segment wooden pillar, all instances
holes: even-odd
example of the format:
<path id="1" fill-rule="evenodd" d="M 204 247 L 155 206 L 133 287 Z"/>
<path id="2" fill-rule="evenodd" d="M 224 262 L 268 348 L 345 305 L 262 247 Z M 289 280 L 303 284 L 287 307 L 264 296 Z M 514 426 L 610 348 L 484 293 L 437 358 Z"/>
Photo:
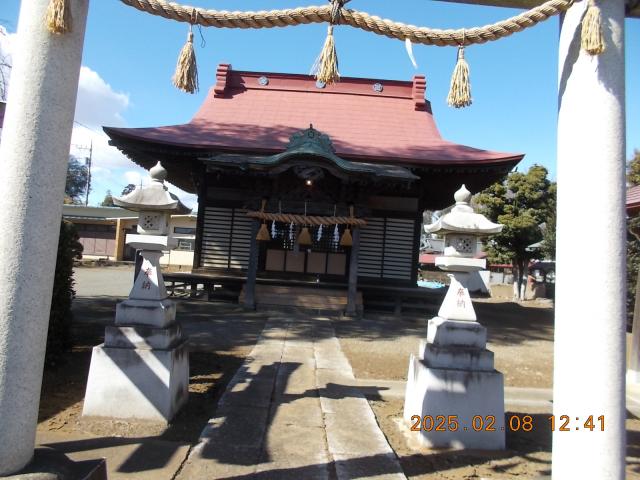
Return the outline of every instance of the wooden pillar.
<path id="1" fill-rule="evenodd" d="M 122 261 L 123 257 L 125 241 L 125 230 L 123 224 L 122 219 L 118 218 L 116 221 L 116 235 L 115 242 L 114 261 Z"/>
<path id="2" fill-rule="evenodd" d="M 198 180 L 198 209 L 197 216 L 196 235 L 192 270 L 198 268 L 202 267 L 202 248 L 205 210 L 207 205 L 206 169 L 202 164 L 200 172 L 200 177 Z"/>
<path id="3" fill-rule="evenodd" d="M 255 308 L 255 288 L 257 273 L 259 246 L 258 242 L 256 238 L 260 227 L 259 221 L 255 220 L 252 223 L 250 251 L 249 262 L 246 281 L 244 291 L 244 306 L 253 309 Z"/>
<path id="4" fill-rule="evenodd" d="M 420 247 L 420 242 L 423 229 L 423 215 L 424 209 L 420 208 L 418 213 L 418 217 L 415 219 L 414 226 L 414 238 L 412 256 L 412 264 L 411 283 L 411 287 L 417 287 L 419 265 Z"/>
<path id="5" fill-rule="evenodd" d="M 348 316 L 356 316 L 357 312 L 357 290 L 358 268 L 360 229 L 358 228 L 352 228 L 352 244 L 350 258 L 349 274 L 347 306 L 345 314 Z"/>

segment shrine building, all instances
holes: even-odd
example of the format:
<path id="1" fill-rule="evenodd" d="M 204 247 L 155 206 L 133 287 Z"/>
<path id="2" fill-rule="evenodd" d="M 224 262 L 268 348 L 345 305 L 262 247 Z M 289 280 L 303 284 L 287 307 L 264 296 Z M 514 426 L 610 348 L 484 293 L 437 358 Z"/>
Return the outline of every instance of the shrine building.
<path id="1" fill-rule="evenodd" d="M 147 128 L 104 128 L 114 145 L 137 164 L 149 170 L 159 160 L 168 172 L 169 182 L 199 196 L 193 274 L 214 279 L 217 283 L 237 285 L 245 304 L 255 305 L 256 285 L 325 287 L 344 294 L 348 312 L 353 313 L 362 300 L 357 292 L 378 288 L 414 289 L 417 280 L 423 211 L 441 209 L 451 204 L 454 192 L 464 183 L 471 192 L 479 192 L 508 173 L 523 158 L 523 154 L 488 151 L 454 143 L 441 138 L 425 95 L 426 77 L 416 75 L 411 82 L 343 77 L 338 84 L 324 85 L 307 75 L 238 71 L 223 63 L 217 68 L 216 83 L 191 121 L 186 124 Z"/>

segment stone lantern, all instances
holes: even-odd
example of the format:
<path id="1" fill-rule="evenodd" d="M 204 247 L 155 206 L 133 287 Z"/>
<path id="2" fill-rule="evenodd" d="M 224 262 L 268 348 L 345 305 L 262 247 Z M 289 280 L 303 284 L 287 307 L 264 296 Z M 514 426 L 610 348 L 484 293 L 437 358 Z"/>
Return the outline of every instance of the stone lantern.
<path id="1" fill-rule="evenodd" d="M 150 171 L 151 181 L 149 185 L 137 188 L 126 196 L 114 198 L 114 204 L 139 213 L 137 234 L 127 234 L 126 243 L 139 251 L 144 260 L 127 300 L 119 303 L 116 308 L 115 326 L 106 326 L 104 344 L 93 349 L 83 411 L 83 415 L 116 418 L 132 418 L 168 422 L 187 400 L 189 377 L 188 351 L 179 324 L 175 322 L 176 312 L 175 303 L 168 298 L 159 262 L 164 250 L 170 250 L 173 245 L 168 236 L 168 224 L 171 213 L 187 213 L 191 212 L 164 185 L 167 173 L 159 161 Z"/>
<path id="2" fill-rule="evenodd" d="M 437 316 L 429 321 L 426 341 L 421 341 L 418 357 L 412 355 L 410 359 L 404 410 L 404 419 L 414 425 L 418 416 L 421 420 L 419 432 L 421 443 L 435 447 L 480 448 L 485 449 L 505 449 L 504 414 L 504 387 L 502 374 L 494 369 L 493 352 L 486 349 L 486 328 L 479 324 L 465 283 L 469 273 L 486 268 L 486 260 L 474 258 L 479 238 L 500 232 L 504 226 L 490 222 L 484 215 L 476 214 L 470 205 L 471 194 L 464 185 L 454 195 L 456 203 L 451 212 L 425 228 L 428 232 L 443 234 L 445 241 L 444 255 L 436 258 L 436 266 L 451 273 L 449 288 Z M 445 417 L 445 428 L 436 429 L 439 419 Z"/>

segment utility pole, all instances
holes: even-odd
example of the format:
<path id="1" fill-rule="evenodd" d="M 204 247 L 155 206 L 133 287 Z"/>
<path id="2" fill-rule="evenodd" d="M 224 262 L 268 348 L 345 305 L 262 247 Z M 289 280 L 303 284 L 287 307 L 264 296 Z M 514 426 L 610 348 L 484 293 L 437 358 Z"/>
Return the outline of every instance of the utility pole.
<path id="1" fill-rule="evenodd" d="M 89 152 L 89 156 L 86 161 L 86 165 L 88 170 L 87 175 L 87 184 L 86 191 L 85 206 L 88 206 L 88 200 L 90 191 L 91 183 L 91 175 L 92 153 L 92 140 L 91 138 Z"/>
<path id="2" fill-rule="evenodd" d="M 80 145 L 73 145 L 76 149 L 81 150 L 89 150 L 89 156 L 85 158 L 85 165 L 88 171 L 87 178 L 86 189 L 85 202 L 85 206 L 88 206 L 88 200 L 90 191 L 91 183 L 91 176 L 92 154 L 92 140 L 91 138 L 89 147 Z"/>

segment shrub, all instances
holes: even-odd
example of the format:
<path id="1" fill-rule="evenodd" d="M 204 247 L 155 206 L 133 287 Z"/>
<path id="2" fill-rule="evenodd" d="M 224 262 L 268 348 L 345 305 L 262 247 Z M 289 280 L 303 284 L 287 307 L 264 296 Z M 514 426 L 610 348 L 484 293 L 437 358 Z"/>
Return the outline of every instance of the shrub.
<path id="1" fill-rule="evenodd" d="M 70 331 L 72 320 L 72 313 L 71 309 L 72 301 L 75 296 L 73 273 L 73 267 L 74 259 L 81 259 L 82 248 L 75 226 L 71 223 L 63 220 L 61 223 L 57 254 L 55 273 L 47 339 L 46 357 L 45 361 L 49 365 L 55 364 L 60 358 L 64 351 L 68 350 L 71 344 Z"/>

